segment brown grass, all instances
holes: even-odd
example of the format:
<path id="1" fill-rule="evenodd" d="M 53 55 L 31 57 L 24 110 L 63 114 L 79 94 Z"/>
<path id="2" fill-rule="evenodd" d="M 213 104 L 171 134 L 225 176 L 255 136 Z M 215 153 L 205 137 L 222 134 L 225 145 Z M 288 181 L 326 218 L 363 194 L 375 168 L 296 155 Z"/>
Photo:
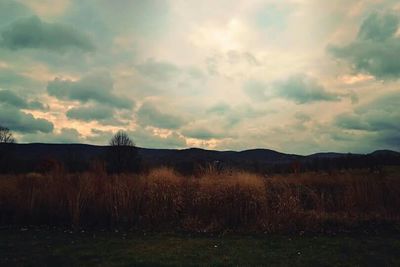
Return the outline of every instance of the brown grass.
<path id="1" fill-rule="evenodd" d="M 384 174 L 372 174 L 365 171 L 340 172 L 329 175 L 324 173 L 307 173 L 265 178 L 255 174 L 237 171 L 224 172 L 206 171 L 198 177 L 184 177 L 167 168 L 155 169 L 146 174 L 128 175 L 107 175 L 102 168 L 94 168 L 91 172 L 72 174 L 64 173 L 61 169 L 45 174 L 31 174 L 0 177 L 0 224 L 25 224 L 67 225 L 74 227 L 122 227 L 140 229 L 158 229 L 181 230 L 194 232 L 239 231 L 273 232 L 282 231 L 325 231 L 333 228 L 346 229 L 366 223 L 389 223 L 397 225 L 400 221 L 400 179 L 398 169 L 387 170 Z"/>

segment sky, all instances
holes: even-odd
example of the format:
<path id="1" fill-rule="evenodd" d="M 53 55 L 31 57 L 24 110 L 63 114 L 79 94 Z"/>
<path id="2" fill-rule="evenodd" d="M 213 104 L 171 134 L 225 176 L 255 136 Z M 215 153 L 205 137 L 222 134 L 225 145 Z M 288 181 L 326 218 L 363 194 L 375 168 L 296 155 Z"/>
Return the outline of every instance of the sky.
<path id="1" fill-rule="evenodd" d="M 0 124 L 12 130 L 18 142 L 81 143 L 105 145 L 115 132 L 125 130 L 137 146 L 153 148 L 181 148 L 194 147 L 223 150 L 242 150 L 256 148 L 267 148 L 289 153 L 306 154 L 325 151 L 368 153 L 377 149 L 400 150 L 400 2 L 391 0 L 334 0 L 330 1 L 310 0 L 115 0 L 0 0 Z"/>

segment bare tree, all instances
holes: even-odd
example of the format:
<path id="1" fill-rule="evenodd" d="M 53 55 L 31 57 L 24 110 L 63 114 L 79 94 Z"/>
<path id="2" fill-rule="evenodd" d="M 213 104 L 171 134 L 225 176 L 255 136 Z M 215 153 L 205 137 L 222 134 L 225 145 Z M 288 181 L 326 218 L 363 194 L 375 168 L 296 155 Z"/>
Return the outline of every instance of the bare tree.
<path id="1" fill-rule="evenodd" d="M 11 131 L 7 128 L 0 125 L 0 173 L 6 173 L 17 169 L 16 167 L 15 169 L 14 152 L 14 148 L 12 144 L 14 144 L 15 140 Z"/>
<path id="2" fill-rule="evenodd" d="M 113 136 L 109 143 L 110 146 L 118 147 L 122 146 L 123 147 L 134 147 L 135 145 L 134 143 L 125 132 L 121 131 L 119 131 Z"/>
<path id="3" fill-rule="evenodd" d="M 15 140 L 12 133 L 8 128 L 1 126 L 0 127 L 0 143 L 15 143 Z"/>
<path id="4" fill-rule="evenodd" d="M 128 172 L 134 172 L 139 170 L 139 166 L 140 164 L 136 146 L 132 139 L 130 139 L 128 135 L 123 131 L 119 131 L 113 136 L 109 142 L 110 147 L 109 148 L 107 156 L 108 170 L 113 173 Z"/>

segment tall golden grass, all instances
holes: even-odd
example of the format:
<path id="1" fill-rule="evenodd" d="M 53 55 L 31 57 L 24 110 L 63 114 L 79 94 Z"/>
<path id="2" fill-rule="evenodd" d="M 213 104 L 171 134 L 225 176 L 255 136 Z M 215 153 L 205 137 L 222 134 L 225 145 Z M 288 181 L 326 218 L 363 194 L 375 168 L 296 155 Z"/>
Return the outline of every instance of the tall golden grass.
<path id="1" fill-rule="evenodd" d="M 330 175 L 323 173 L 306 173 L 267 177 L 239 171 L 219 172 L 207 169 L 201 176 L 185 177 L 168 168 L 154 169 L 145 174 L 133 174 L 107 175 L 102 168 L 96 168 L 89 172 L 74 174 L 65 173 L 61 168 L 46 174 L 31 174 L 0 177 L 0 224 L 32 224 L 59 225 L 77 227 L 106 227 L 115 228 L 122 227 L 147 230 L 165 229 L 198 232 L 235 231 L 273 232 L 282 231 L 325 231 L 335 227 L 344 229 L 367 223 L 389 223 L 398 225 L 400 221 L 400 179 L 398 169 L 389 170 L 382 174 L 372 174 L 366 171 L 338 172 Z"/>

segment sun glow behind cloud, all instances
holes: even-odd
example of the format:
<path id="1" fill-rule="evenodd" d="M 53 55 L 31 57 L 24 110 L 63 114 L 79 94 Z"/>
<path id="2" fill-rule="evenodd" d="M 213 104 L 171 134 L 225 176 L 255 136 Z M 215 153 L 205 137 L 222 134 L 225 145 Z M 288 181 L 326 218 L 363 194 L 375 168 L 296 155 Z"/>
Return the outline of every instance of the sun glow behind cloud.
<path id="1" fill-rule="evenodd" d="M 398 2 L 389 0 L 373 1 L 351 1 L 337 0 L 329 2 L 292 0 L 212 1 L 153 0 L 149 1 L 120 1 L 113 3 L 103 0 L 88 0 L 26 1 L 0 0 L 0 88 L 8 98 L 0 100 L 0 110 L 13 116 L 0 118 L 2 122 L 14 127 L 20 142 L 80 142 L 105 144 L 114 131 L 121 129 L 127 131 L 139 146 L 179 148 L 194 146 L 217 149 L 242 149 L 260 147 L 305 154 L 323 150 L 365 152 L 379 148 L 400 149 L 399 130 L 393 123 L 400 113 L 386 102 L 399 96 L 400 64 L 396 63 L 400 49 Z M 365 115 L 359 114 L 359 110 L 373 110 Z M 18 105 L 22 103 L 20 99 L 26 102 L 22 110 Z"/>

